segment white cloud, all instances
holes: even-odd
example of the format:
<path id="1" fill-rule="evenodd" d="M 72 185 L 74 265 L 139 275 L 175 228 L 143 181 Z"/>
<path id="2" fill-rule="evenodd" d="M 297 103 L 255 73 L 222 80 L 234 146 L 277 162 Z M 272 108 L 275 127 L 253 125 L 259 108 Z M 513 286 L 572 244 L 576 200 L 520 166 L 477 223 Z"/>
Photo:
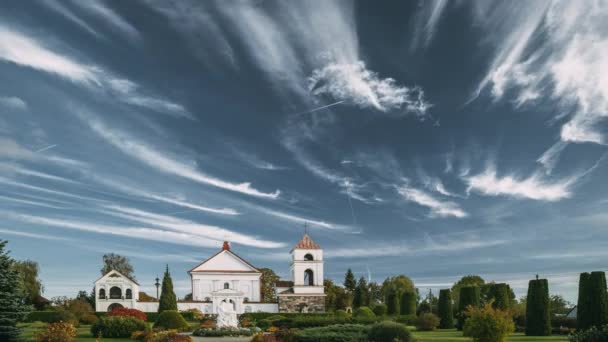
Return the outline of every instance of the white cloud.
<path id="1" fill-rule="evenodd" d="M 404 185 L 397 188 L 398 193 L 405 199 L 418 204 L 419 205 L 429 208 L 431 216 L 436 217 L 449 217 L 464 218 L 469 215 L 464 210 L 460 208 L 458 204 L 454 202 L 440 200 L 425 192 L 411 187 L 407 185 Z"/>
<path id="2" fill-rule="evenodd" d="M 48 235 L 44 234 L 32 233 L 20 231 L 8 230 L 4 229 L 0 229 L 0 233 L 17 236 L 31 238 L 46 240 L 51 240 L 55 241 L 60 240 L 69 240 L 68 238 L 53 236 Z"/>
<path id="3" fill-rule="evenodd" d="M 0 137 L 0 157 L 7 159 L 32 159 L 35 157 L 34 153 L 30 150 L 22 146 L 13 140 L 12 139 L 4 138 Z"/>
<path id="4" fill-rule="evenodd" d="M 404 114 L 410 112 L 423 117 L 430 105 L 424 98 L 424 91 L 418 87 L 409 88 L 397 85 L 395 80 L 391 78 L 381 78 L 378 74 L 367 69 L 362 61 L 352 63 L 331 63 L 321 68 L 315 70 L 309 80 L 309 91 L 314 95 L 329 95 L 335 100 L 344 100 L 363 109 L 372 108 L 384 112 L 400 111 Z"/>
<path id="5" fill-rule="evenodd" d="M 274 199 L 278 198 L 280 194 L 280 190 L 270 193 L 262 192 L 252 187 L 250 182 L 238 183 L 233 183 L 207 175 L 197 170 L 195 163 L 191 161 L 185 162 L 180 161 L 176 158 L 162 153 L 155 148 L 147 145 L 134 137 L 119 131 L 110 129 L 97 119 L 83 113 L 78 113 L 94 132 L 124 153 L 140 161 L 161 172 L 178 176 L 200 183 L 227 190 L 257 197 Z"/>
<path id="6" fill-rule="evenodd" d="M 316 220 L 302 217 L 273 210 L 269 209 L 262 209 L 261 211 L 266 214 L 280 218 L 290 221 L 303 224 L 306 223 L 315 226 L 328 229 L 335 229 L 339 227 L 334 224 L 323 221 Z"/>
<path id="7" fill-rule="evenodd" d="M 120 33 L 125 35 L 133 40 L 140 40 L 140 33 L 132 25 L 101 1 L 85 1 L 73 0 L 72 2 L 79 7 L 103 20 Z"/>
<path id="8" fill-rule="evenodd" d="M 102 37 L 102 35 L 94 29 L 77 15 L 62 2 L 55 0 L 45 0 L 41 2 L 52 10 L 62 15 L 67 19 L 71 21 L 87 31 L 93 35 L 97 37 Z"/>
<path id="9" fill-rule="evenodd" d="M 448 2 L 447 0 L 430 0 L 419 3 L 420 9 L 415 18 L 415 29 L 414 36 L 410 45 L 410 50 L 415 51 L 420 46 L 426 48 L 432 41 L 443 12 Z"/>
<path id="10" fill-rule="evenodd" d="M 499 177 L 495 169 L 490 167 L 483 172 L 479 174 L 466 177 L 465 180 L 469 185 L 468 191 L 472 190 L 484 195 L 493 196 L 507 196 L 545 201 L 558 201 L 562 199 L 569 198 L 572 194 L 570 188 L 573 184 L 575 179 L 563 179 L 555 181 L 547 181 L 541 174 L 536 173 L 526 178 L 517 177 L 512 175 L 508 175 Z"/>
<path id="11" fill-rule="evenodd" d="M 140 86 L 134 82 L 115 75 L 99 66 L 81 63 L 71 58 L 52 51 L 35 39 L 0 25 L 0 59 L 23 66 L 50 73 L 85 86 L 91 90 L 104 93 L 124 103 L 142 107 L 164 114 L 193 119 L 192 115 L 181 105 L 168 100 L 153 96 L 146 95 L 139 91 Z"/>
<path id="12" fill-rule="evenodd" d="M 490 85 L 494 98 L 501 99 L 508 89 L 517 91 L 516 105 L 522 105 L 533 102 L 538 98 L 550 96 L 561 106 L 557 117 L 569 117 L 569 121 L 562 126 L 560 139 L 564 142 L 605 144 L 604 132 L 597 126 L 608 118 L 608 62 L 605 57 L 608 53 L 608 31 L 605 26 L 605 19 L 608 14 L 608 3 L 599 1 L 590 3 L 563 1 L 546 2 L 536 1 L 532 2 L 509 2 L 491 5 L 476 3 L 474 7 L 477 20 L 492 34 L 493 42 L 500 42 L 490 70 L 480 85 L 480 89 Z"/>
<path id="13" fill-rule="evenodd" d="M 547 174 L 551 174 L 556 165 L 559 160 L 560 154 L 567 146 L 569 144 L 563 141 L 559 141 L 556 143 L 542 154 L 537 160 L 538 163 L 542 164 Z"/>
<path id="14" fill-rule="evenodd" d="M 28 108 L 27 103 L 23 100 L 21 98 L 12 96 L 4 97 L 0 96 L 0 105 L 11 109 L 20 110 L 25 110 Z"/>

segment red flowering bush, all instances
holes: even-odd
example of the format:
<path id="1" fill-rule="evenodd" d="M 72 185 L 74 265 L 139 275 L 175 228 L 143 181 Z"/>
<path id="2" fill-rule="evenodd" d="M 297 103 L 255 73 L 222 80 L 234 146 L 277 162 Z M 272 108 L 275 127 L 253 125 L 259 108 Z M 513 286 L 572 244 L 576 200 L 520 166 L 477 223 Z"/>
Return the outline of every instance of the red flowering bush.
<path id="1" fill-rule="evenodd" d="M 124 308 L 117 308 L 107 314 L 110 316 L 130 317 L 134 317 L 147 322 L 147 318 L 145 313 L 141 311 L 136 309 Z"/>

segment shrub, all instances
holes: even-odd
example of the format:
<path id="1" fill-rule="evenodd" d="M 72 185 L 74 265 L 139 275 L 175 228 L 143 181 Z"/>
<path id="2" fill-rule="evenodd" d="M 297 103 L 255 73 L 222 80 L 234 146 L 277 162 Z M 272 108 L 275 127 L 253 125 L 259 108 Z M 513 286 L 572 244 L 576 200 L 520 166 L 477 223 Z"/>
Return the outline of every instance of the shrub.
<path id="1" fill-rule="evenodd" d="M 408 291 L 409 292 L 404 292 L 401 297 L 401 307 L 400 314 L 403 315 L 415 315 L 416 313 L 417 307 L 416 309 L 417 303 L 416 305 L 417 298 L 416 294 L 414 292 Z"/>
<path id="2" fill-rule="evenodd" d="M 526 321 L 525 334 L 528 336 L 547 336 L 551 335 L 551 322 L 548 283 L 547 279 L 538 279 L 534 280 L 530 280 L 528 290 L 526 305 Z"/>
<path id="3" fill-rule="evenodd" d="M 515 331 L 515 327 L 510 312 L 493 308 L 490 302 L 481 308 L 469 306 L 466 312 L 467 317 L 464 327 L 464 336 L 472 337 L 474 341 L 483 342 L 501 342 L 505 341 L 507 336 Z"/>
<path id="4" fill-rule="evenodd" d="M 141 311 L 136 309 L 124 308 L 118 308 L 108 313 L 108 316 L 113 316 L 130 317 L 134 317 L 144 321 L 147 321 L 147 317 L 145 313 Z"/>
<path id="5" fill-rule="evenodd" d="M 334 317 L 338 319 L 345 319 L 351 316 L 344 310 L 339 309 L 334 312 Z"/>
<path id="6" fill-rule="evenodd" d="M 167 329 L 176 329 L 182 331 L 186 330 L 190 327 L 187 322 L 181 315 L 179 312 L 172 310 L 166 310 L 161 312 L 157 320 L 154 325 L 154 328 L 163 329 L 163 330 Z"/>
<path id="7" fill-rule="evenodd" d="M 148 322 L 156 322 L 159 316 L 159 313 L 157 312 L 145 312 L 147 319 Z"/>
<path id="8" fill-rule="evenodd" d="M 265 319 L 263 319 L 256 322 L 256 326 L 264 330 L 265 330 L 272 326 L 273 322 L 271 320 Z"/>
<path id="9" fill-rule="evenodd" d="M 204 317 L 204 315 L 199 309 L 193 308 L 181 312 L 182 316 L 188 321 L 201 321 Z"/>
<path id="10" fill-rule="evenodd" d="M 94 314 L 90 313 L 92 314 L 87 314 L 83 315 L 80 319 L 80 323 L 87 325 L 89 325 L 93 324 L 98 321 L 98 317 Z"/>
<path id="11" fill-rule="evenodd" d="M 363 306 L 360 307 L 354 310 L 353 314 L 353 318 L 367 320 L 372 320 L 376 318 L 376 316 L 372 310 L 369 307 Z"/>
<path id="12" fill-rule="evenodd" d="M 488 299 L 493 301 L 493 306 L 498 309 L 505 310 L 509 309 L 511 306 L 510 301 L 510 294 L 511 290 L 508 284 L 504 283 L 495 283 L 491 284 L 488 284 Z"/>
<path id="13" fill-rule="evenodd" d="M 436 329 L 440 324 L 440 319 L 435 315 L 431 313 L 425 313 L 416 319 L 416 329 L 420 331 L 431 331 Z"/>
<path id="14" fill-rule="evenodd" d="M 383 321 L 372 326 L 368 334 L 368 338 L 370 342 L 383 342 L 387 341 L 394 342 L 407 342 L 415 340 L 405 325 L 394 322 L 388 321 Z"/>
<path id="15" fill-rule="evenodd" d="M 108 316 L 101 318 L 91 326 L 91 334 L 94 336 L 101 336 L 105 338 L 126 338 L 131 336 L 136 331 L 148 331 L 149 328 L 147 323 L 139 319 L 132 317 Z"/>
<path id="16" fill-rule="evenodd" d="M 56 322 L 64 322 L 69 323 L 75 326 L 75 327 L 79 327 L 80 321 L 76 316 L 75 314 L 65 309 L 61 308 L 57 310 L 57 317 L 58 321 Z"/>
<path id="17" fill-rule="evenodd" d="M 58 311 L 33 311 L 28 314 L 25 319 L 25 322 L 38 322 L 53 323 L 58 322 L 60 321 Z"/>
<path id="18" fill-rule="evenodd" d="M 604 325 L 604 326 L 598 329 L 598 328 L 594 326 L 588 329 L 584 330 L 580 330 L 573 334 L 569 336 L 569 342 L 604 342 L 608 341 L 608 325 Z"/>
<path id="19" fill-rule="evenodd" d="M 193 341 L 192 337 L 185 335 L 180 334 L 175 330 L 165 330 L 163 331 L 158 331 L 150 333 L 144 340 L 146 342 L 191 342 Z"/>
<path id="20" fill-rule="evenodd" d="M 299 317 L 297 318 L 288 318 L 280 320 L 271 321 L 271 325 L 282 328 L 297 328 L 301 329 L 306 328 L 326 326 L 330 325 L 350 323 L 353 319 L 346 318 L 324 317 Z M 364 324 L 371 320 L 367 318 L 362 318 L 360 319 L 355 319 L 356 321 Z"/>
<path id="21" fill-rule="evenodd" d="M 349 324 L 341 324 L 339 325 L 332 325 L 324 327 L 309 328 L 303 330 L 297 334 L 296 339 L 297 342 L 317 342 L 321 341 L 326 342 L 362 342 L 367 341 L 368 329 L 365 325 Z"/>
<path id="22" fill-rule="evenodd" d="M 45 342 L 71 342 L 76 335 L 76 328 L 70 323 L 59 322 L 57 323 L 51 323 L 41 330 L 35 333 L 34 338 L 36 341 Z"/>
<path id="23" fill-rule="evenodd" d="M 411 315 L 403 315 L 396 317 L 395 321 L 399 323 L 405 324 L 408 325 L 415 325 L 417 321 L 418 317 L 414 314 L 409 314 Z"/>
<path id="24" fill-rule="evenodd" d="M 449 329 L 453 328 L 454 324 L 453 309 L 451 291 L 450 289 L 442 289 L 439 294 L 438 305 L 438 313 L 440 318 L 440 322 L 439 327 L 443 329 Z"/>
<path id="25" fill-rule="evenodd" d="M 373 307 L 373 311 L 375 315 L 379 317 L 384 316 L 387 314 L 387 306 L 384 304 L 378 304 Z"/>
<path id="26" fill-rule="evenodd" d="M 471 306 L 474 308 L 478 308 L 480 304 L 480 288 L 476 286 L 467 286 L 460 288 L 459 300 L 458 311 L 458 317 L 457 326 L 458 330 L 463 330 L 466 319 L 467 318 L 466 313 L 468 307 Z"/>
<path id="27" fill-rule="evenodd" d="M 193 336 L 206 337 L 218 337 L 229 336 L 233 337 L 242 336 L 252 336 L 253 332 L 251 329 L 245 328 L 222 328 L 220 329 L 198 329 L 193 332 Z"/>
<path id="28" fill-rule="evenodd" d="M 606 288 L 606 280 L 604 272 L 593 272 L 589 273 L 583 273 L 580 275 L 579 290 L 579 295 L 577 311 L 578 329 L 587 329 L 593 326 L 601 326 L 608 323 L 608 294 Z"/>

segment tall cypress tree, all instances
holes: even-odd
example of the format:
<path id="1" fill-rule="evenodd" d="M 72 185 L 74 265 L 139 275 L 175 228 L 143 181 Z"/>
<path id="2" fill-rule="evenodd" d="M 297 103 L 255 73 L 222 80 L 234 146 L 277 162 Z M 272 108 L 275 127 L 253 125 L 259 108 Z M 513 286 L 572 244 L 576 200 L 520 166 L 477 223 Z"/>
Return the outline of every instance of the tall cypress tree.
<path id="1" fill-rule="evenodd" d="M 411 291 L 407 291 L 402 294 L 401 299 L 400 308 L 401 306 L 400 314 L 403 315 L 415 315 L 416 313 L 417 307 L 416 309 L 417 304 L 416 301 L 417 297 L 415 293 Z"/>
<path id="2" fill-rule="evenodd" d="M 400 313 L 399 295 L 396 291 L 392 291 L 388 294 L 387 299 L 387 313 L 390 315 L 399 315 Z"/>
<path id="3" fill-rule="evenodd" d="M 356 287 L 356 281 L 353 273 L 351 269 L 349 268 L 345 276 L 344 285 L 345 288 L 352 293 L 353 293 Z"/>
<path id="4" fill-rule="evenodd" d="M 577 307 L 577 325 L 578 329 L 588 329 L 590 326 L 589 312 L 589 308 L 591 304 L 590 301 L 588 288 L 589 284 L 589 278 L 590 274 L 585 272 L 580 274 L 579 283 L 579 287 Z"/>
<path id="5" fill-rule="evenodd" d="M 19 286 L 19 281 L 17 271 L 12 265 L 14 261 L 9 257 L 8 253 L 5 249 L 7 241 L 0 240 L 0 341 L 5 341 L 10 342 L 19 340 L 20 329 L 17 326 L 17 322 L 23 319 L 29 309 L 24 303 Z"/>
<path id="6" fill-rule="evenodd" d="M 353 295 L 353 307 L 356 308 L 363 306 L 369 306 L 369 289 L 366 281 L 364 277 L 361 277 L 358 282 L 355 288 Z"/>
<path id="7" fill-rule="evenodd" d="M 551 325 L 550 302 L 548 284 L 547 279 L 537 279 L 535 280 L 530 280 L 529 285 L 526 304 L 526 323 L 525 332 L 527 336 L 547 336 L 551 335 Z"/>
<path id="8" fill-rule="evenodd" d="M 450 289 L 443 289 L 439 291 L 438 308 L 438 312 L 440 320 L 440 323 L 439 327 L 443 329 L 450 329 L 454 327 L 453 306 L 452 298 Z"/>
<path id="9" fill-rule="evenodd" d="M 462 330 L 466 319 L 465 313 L 468 306 L 479 307 L 480 305 L 480 288 L 476 286 L 468 286 L 466 287 L 461 287 L 460 289 L 458 311 L 458 319 L 457 326 L 458 330 Z"/>
<path id="10" fill-rule="evenodd" d="M 588 307 L 588 327 L 595 326 L 598 328 L 608 323 L 608 295 L 606 285 L 606 278 L 604 272 L 596 271 L 589 274 L 587 290 L 588 292 L 588 300 L 590 304 Z"/>
<path id="11" fill-rule="evenodd" d="M 167 264 L 162 283 L 161 295 L 159 300 L 159 304 L 158 311 L 160 313 L 167 310 L 177 310 L 177 301 L 176 296 L 173 289 L 173 285 L 169 269 Z"/>

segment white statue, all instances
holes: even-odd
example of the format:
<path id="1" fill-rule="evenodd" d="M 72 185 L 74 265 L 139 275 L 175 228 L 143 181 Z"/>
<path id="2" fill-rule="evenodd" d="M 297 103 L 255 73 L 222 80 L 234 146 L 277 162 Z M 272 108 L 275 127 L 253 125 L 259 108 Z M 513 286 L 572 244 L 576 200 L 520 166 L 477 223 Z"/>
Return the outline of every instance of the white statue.
<path id="1" fill-rule="evenodd" d="M 238 327 L 238 323 L 236 311 L 234 309 L 232 304 L 227 302 L 221 302 L 218 308 L 217 327 L 220 328 L 234 328 Z"/>

